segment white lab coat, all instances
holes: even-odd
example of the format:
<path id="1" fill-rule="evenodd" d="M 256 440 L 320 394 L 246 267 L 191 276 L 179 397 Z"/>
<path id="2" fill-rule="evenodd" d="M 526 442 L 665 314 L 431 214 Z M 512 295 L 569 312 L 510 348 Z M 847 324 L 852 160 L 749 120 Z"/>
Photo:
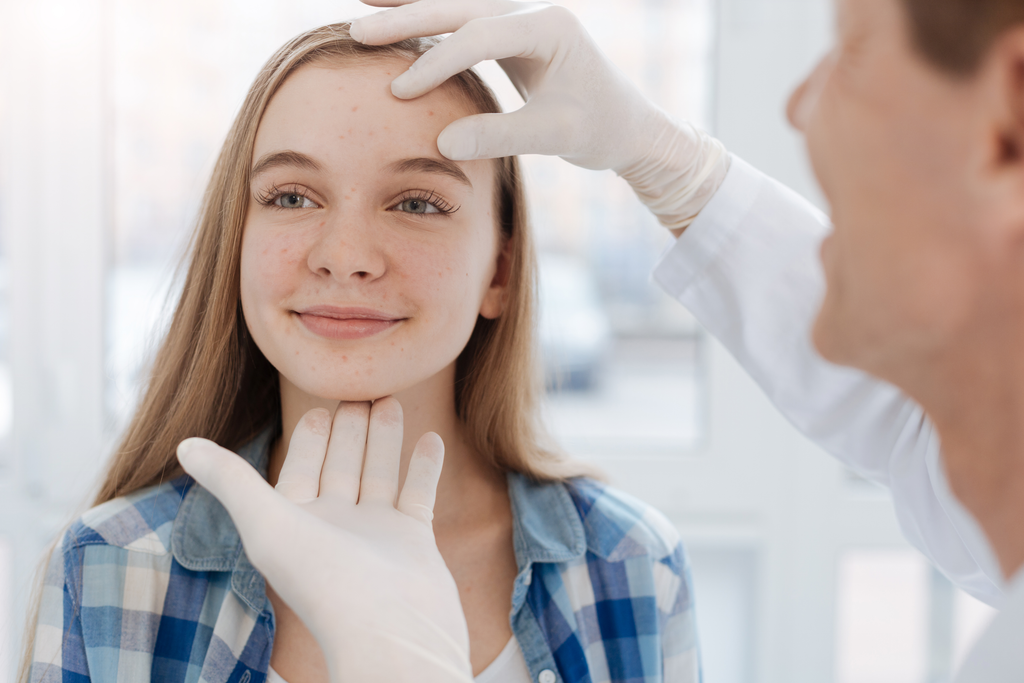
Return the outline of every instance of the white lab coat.
<path id="1" fill-rule="evenodd" d="M 908 540 L 927 555 L 955 584 L 988 604 L 998 607 L 1004 602 L 1004 583 L 998 564 L 980 527 L 952 495 L 940 459 L 940 444 L 935 429 L 920 407 L 897 389 L 862 372 L 829 364 L 816 353 L 809 335 L 825 286 L 819 259 L 819 244 L 830 228 L 829 219 L 803 198 L 735 157 L 725 182 L 696 220 L 666 253 L 654 271 L 654 281 L 691 311 L 707 330 L 721 341 L 795 427 L 861 475 L 890 488 L 899 524 Z"/>
<path id="2" fill-rule="evenodd" d="M 954 683 L 1020 683 L 1024 678 L 1024 598 L 1024 570 L 1015 577 L 1003 608 L 974 646 L 954 680 Z"/>

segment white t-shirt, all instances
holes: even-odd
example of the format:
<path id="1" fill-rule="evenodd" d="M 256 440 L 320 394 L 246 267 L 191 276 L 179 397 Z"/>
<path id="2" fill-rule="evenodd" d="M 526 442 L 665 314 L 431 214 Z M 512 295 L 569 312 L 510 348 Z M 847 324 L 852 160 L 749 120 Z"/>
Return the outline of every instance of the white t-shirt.
<path id="1" fill-rule="evenodd" d="M 531 683 L 532 679 L 519 645 L 517 639 L 513 636 L 503 650 L 487 668 L 474 678 L 475 683 Z"/>
<path id="2" fill-rule="evenodd" d="M 532 683 L 531 676 L 516 638 L 513 636 L 503 650 L 491 664 L 473 680 L 477 683 Z M 288 683 L 271 667 L 268 671 L 267 683 Z"/>

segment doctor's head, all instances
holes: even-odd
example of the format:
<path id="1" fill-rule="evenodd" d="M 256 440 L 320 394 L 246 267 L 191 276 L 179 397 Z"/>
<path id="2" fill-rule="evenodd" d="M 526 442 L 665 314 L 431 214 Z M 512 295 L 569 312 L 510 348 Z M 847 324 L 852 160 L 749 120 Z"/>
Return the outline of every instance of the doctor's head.
<path id="1" fill-rule="evenodd" d="M 837 0 L 838 44 L 792 97 L 789 109 L 790 121 L 805 134 L 815 172 L 831 205 L 835 230 L 822 247 L 828 290 L 815 330 L 816 344 L 828 359 L 869 370 L 906 388 L 921 389 L 935 370 L 963 364 L 962 355 L 992 345 L 1024 311 L 1024 0 Z"/>

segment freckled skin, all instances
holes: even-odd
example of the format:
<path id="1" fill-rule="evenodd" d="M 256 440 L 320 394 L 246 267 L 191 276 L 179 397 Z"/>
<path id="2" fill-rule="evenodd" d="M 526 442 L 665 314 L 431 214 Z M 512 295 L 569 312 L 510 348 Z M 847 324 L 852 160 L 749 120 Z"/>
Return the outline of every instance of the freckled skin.
<path id="1" fill-rule="evenodd" d="M 275 94 L 260 123 L 253 158 L 277 151 L 292 150 L 309 156 L 321 166 L 320 172 L 284 165 L 253 179 L 253 195 L 278 187 L 285 193 L 300 193 L 315 204 L 311 208 L 287 209 L 250 201 L 241 253 L 241 299 L 247 324 L 259 348 L 291 384 L 315 399 L 361 401 L 396 394 L 421 384 L 449 380 L 455 360 L 470 337 L 479 314 L 495 318 L 500 312 L 501 288 L 494 283 L 499 249 L 498 229 L 491 215 L 494 180 L 493 165 L 488 161 L 458 163 L 473 184 L 471 188 L 446 175 L 419 171 L 397 174 L 387 168 L 395 161 L 419 157 L 442 159 L 435 145 L 438 134 L 452 121 L 475 112 L 442 89 L 408 102 L 391 96 L 387 69 L 380 64 L 345 67 L 302 66 Z M 319 337 L 304 326 L 296 311 L 318 305 L 371 308 L 402 321 L 383 332 L 365 339 L 341 340 Z M 460 210 L 450 215 L 422 215 L 393 210 L 410 191 L 432 192 Z M 350 93 L 358 93 L 359 105 L 352 105 Z"/>
<path id="2" fill-rule="evenodd" d="M 473 670 L 480 670 L 498 654 L 512 636 L 508 621 L 511 590 L 517 570 L 512 542 L 512 520 L 506 478 L 465 440 L 454 402 L 455 363 L 480 317 L 499 317 L 505 289 L 496 279 L 500 252 L 499 229 L 493 217 L 495 169 L 493 161 L 457 162 L 472 186 L 440 173 L 388 170 L 397 161 L 420 158 L 445 161 L 436 148 L 437 135 L 451 122 L 472 113 L 463 99 L 442 88 L 409 102 L 396 99 L 390 92 L 391 74 L 407 70 L 409 62 L 398 61 L 340 68 L 307 64 L 292 74 L 277 92 L 261 120 L 254 148 L 254 161 L 276 151 L 294 151 L 314 159 L 320 171 L 280 165 L 253 179 L 253 195 L 265 195 L 274 187 L 306 198 L 297 209 L 249 204 L 241 251 L 241 304 L 253 340 L 280 374 L 282 434 L 270 457 L 270 475 L 276 481 L 293 427 L 310 407 L 334 408 L 338 401 L 365 401 L 393 395 L 404 407 L 403 462 L 407 463 L 416 440 L 426 431 L 436 431 L 445 442 L 445 467 L 439 484 L 434 525 L 442 555 L 456 577 L 470 629 Z M 278 619 L 271 665 L 293 683 L 328 681 L 326 664 L 312 635 L 268 586 Z M 319 305 L 372 308 L 401 321 L 364 339 L 333 340 L 313 334 L 293 312 Z M 429 203 L 431 194 L 460 209 L 452 214 L 413 214 L 398 210 L 410 196 Z"/>

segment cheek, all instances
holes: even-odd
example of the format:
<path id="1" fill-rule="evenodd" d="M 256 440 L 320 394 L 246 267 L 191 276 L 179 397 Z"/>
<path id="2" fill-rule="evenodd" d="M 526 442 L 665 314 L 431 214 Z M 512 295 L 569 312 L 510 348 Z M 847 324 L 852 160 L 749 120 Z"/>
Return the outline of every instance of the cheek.
<path id="1" fill-rule="evenodd" d="M 394 264 L 402 264 L 397 274 L 404 282 L 403 290 L 414 293 L 434 312 L 433 317 L 455 325 L 459 321 L 475 321 L 484 295 L 493 277 L 494 245 L 484 234 L 472 233 L 465 240 L 448 242 L 443 244 L 418 244 L 409 242 L 396 244 Z"/>
<path id="2" fill-rule="evenodd" d="M 274 231 L 258 225 L 246 226 L 242 243 L 240 269 L 243 306 L 275 302 L 293 291 L 306 268 L 306 246 L 300 232 Z"/>
<path id="3" fill-rule="evenodd" d="M 840 81 L 840 76 L 835 74 L 822 87 L 818 94 L 813 112 L 807 119 L 805 138 L 811 164 L 826 198 L 832 206 L 841 205 L 845 195 L 850 189 L 850 180 L 860 172 L 852 155 L 856 154 L 855 141 L 868 137 L 863 116 L 852 113 L 854 105 L 850 94 Z"/>
<path id="4" fill-rule="evenodd" d="M 474 265 L 468 255 L 456 246 L 437 246 L 405 245 L 393 264 L 404 263 L 397 275 L 404 283 L 403 290 L 414 293 L 425 302 L 435 302 L 434 309 L 448 318 L 457 317 L 469 299 L 474 288 Z"/>

